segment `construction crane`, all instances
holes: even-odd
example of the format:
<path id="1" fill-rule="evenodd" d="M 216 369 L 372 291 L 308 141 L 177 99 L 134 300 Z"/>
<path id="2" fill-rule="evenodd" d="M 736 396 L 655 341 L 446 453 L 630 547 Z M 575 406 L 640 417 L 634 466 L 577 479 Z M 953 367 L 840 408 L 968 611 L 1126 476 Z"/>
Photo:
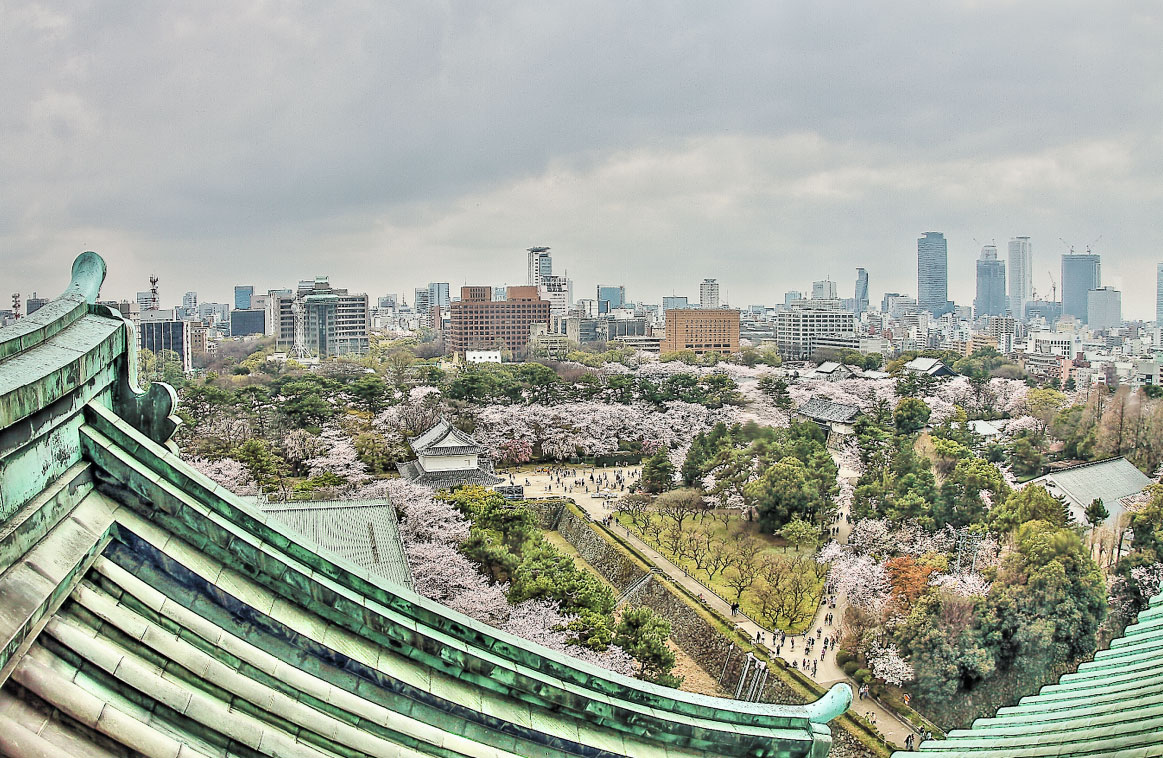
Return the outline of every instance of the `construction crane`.
<path id="1" fill-rule="evenodd" d="M 1057 294 L 1057 284 L 1053 276 L 1052 272 L 1048 271 L 1048 275 L 1050 279 L 1052 286 L 1052 293 L 1051 302 L 1056 302 Z"/>

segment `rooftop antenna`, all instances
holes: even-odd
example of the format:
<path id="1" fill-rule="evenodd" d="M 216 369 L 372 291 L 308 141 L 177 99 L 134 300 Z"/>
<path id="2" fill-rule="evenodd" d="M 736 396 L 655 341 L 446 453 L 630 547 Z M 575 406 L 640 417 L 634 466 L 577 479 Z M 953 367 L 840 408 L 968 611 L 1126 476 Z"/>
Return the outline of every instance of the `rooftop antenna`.
<path id="1" fill-rule="evenodd" d="M 18 320 L 21 316 L 21 297 L 19 292 L 12 294 L 12 309 L 14 316 L 14 320 Z"/>
<path id="2" fill-rule="evenodd" d="M 151 275 L 149 280 L 150 282 L 150 293 L 151 310 L 158 310 L 160 306 L 158 285 L 159 279 L 156 275 Z"/>

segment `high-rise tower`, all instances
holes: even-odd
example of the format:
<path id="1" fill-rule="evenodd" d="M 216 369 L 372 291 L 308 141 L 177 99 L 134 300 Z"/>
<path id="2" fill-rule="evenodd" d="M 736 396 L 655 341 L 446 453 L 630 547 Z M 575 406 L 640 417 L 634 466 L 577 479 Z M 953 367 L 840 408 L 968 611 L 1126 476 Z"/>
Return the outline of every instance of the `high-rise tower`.
<path id="1" fill-rule="evenodd" d="M 534 286 L 540 286 L 542 277 L 552 275 L 552 261 L 549 247 L 540 246 L 527 248 L 527 285 Z"/>
<path id="2" fill-rule="evenodd" d="M 1007 308 L 1006 285 L 1006 263 L 998 258 L 998 252 L 995 245 L 987 245 L 982 248 L 981 255 L 976 264 L 976 297 L 974 301 L 974 317 L 1004 315 Z"/>
<path id="3" fill-rule="evenodd" d="M 704 309 L 713 308 L 718 308 L 720 305 L 720 287 L 716 279 L 704 279 L 700 286 L 700 307 Z"/>
<path id="4" fill-rule="evenodd" d="M 1020 236 L 1011 239 L 1009 243 L 1007 279 L 1008 278 L 1009 305 L 1013 318 L 1020 320 L 1024 319 L 1024 310 L 1026 305 L 1032 298 L 1032 249 L 1029 236 Z"/>
<path id="5" fill-rule="evenodd" d="M 1062 316 L 1072 315 L 1084 322 L 1088 322 L 1088 291 L 1098 289 L 1101 285 L 1101 256 L 1089 252 L 1085 254 L 1070 253 L 1062 255 L 1061 272 Z"/>
<path id="6" fill-rule="evenodd" d="M 855 313 L 858 318 L 864 312 L 868 310 L 869 300 L 869 281 L 867 271 L 860 266 L 857 270 L 857 274 L 854 297 L 855 303 Z"/>
<path id="7" fill-rule="evenodd" d="M 1156 314 L 1156 324 L 1163 327 L 1163 262 L 1157 265 L 1157 291 Z"/>
<path id="8" fill-rule="evenodd" d="M 942 232 L 925 232 L 917 242 L 918 300 L 919 308 L 937 317 L 949 311 L 947 288 L 947 242 Z"/>

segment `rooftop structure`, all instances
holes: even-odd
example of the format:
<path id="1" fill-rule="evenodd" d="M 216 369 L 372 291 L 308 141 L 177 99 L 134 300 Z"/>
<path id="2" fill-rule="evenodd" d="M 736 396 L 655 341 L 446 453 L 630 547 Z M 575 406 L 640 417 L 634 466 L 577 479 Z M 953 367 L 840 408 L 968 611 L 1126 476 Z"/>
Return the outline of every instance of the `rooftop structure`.
<path id="1" fill-rule="evenodd" d="M 408 439 L 413 451 L 417 456 L 416 460 L 399 463 L 397 467 L 401 475 L 416 484 L 442 489 L 471 484 L 489 486 L 501 483 L 503 479 L 494 475 L 491 463 L 479 457 L 487 451 L 468 434 L 458 429 L 442 417 L 434 426 L 418 437 Z"/>
<path id="2" fill-rule="evenodd" d="M 935 358 L 917 357 L 905 364 L 904 369 L 911 372 L 925 374 L 937 377 L 952 376 L 955 372 L 940 360 Z"/>
<path id="3" fill-rule="evenodd" d="M 138 390 L 132 325 L 115 311 L 96 304 L 105 262 L 92 253 L 81 254 L 64 295 L 0 332 L 0 752 L 13 756 L 826 756 L 831 743 L 827 724 L 851 704 L 851 689 L 837 684 L 820 700 L 802 707 L 706 698 L 617 675 L 481 624 L 331 550 L 334 529 L 373 523 L 367 549 L 385 544 L 372 521 L 329 515 L 329 521 L 263 511 L 187 466 L 172 441 L 176 395 L 167 384 Z"/>
<path id="4" fill-rule="evenodd" d="M 1064 497 L 1076 522 L 1086 525 L 1085 510 L 1095 499 L 1101 498 L 1110 515 L 1106 522 L 1117 526 L 1124 509 L 1123 500 L 1139 493 L 1152 481 L 1124 457 L 1119 457 L 1080 465 L 1053 472 L 1029 481 L 1025 486 L 1042 485 L 1053 495 Z"/>

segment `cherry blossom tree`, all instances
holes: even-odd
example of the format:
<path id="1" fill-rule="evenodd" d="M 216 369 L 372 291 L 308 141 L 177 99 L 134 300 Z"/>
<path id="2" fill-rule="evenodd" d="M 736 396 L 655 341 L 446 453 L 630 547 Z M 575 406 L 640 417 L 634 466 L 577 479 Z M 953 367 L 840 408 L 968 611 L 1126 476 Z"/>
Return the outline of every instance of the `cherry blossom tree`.
<path id="1" fill-rule="evenodd" d="M 914 678 L 913 667 L 900 654 L 895 644 L 882 645 L 874 642 L 866 651 L 866 658 L 873 675 L 889 684 L 899 686 Z"/>
<path id="2" fill-rule="evenodd" d="M 936 574 L 930 579 L 930 584 L 940 587 L 956 595 L 964 597 L 978 596 L 985 597 L 993 585 L 979 573 L 971 572 L 961 572 L 963 573 Z"/>
<path id="3" fill-rule="evenodd" d="M 627 676 L 633 676 L 635 672 L 634 659 L 618 646 L 610 645 L 603 653 L 584 646 L 570 643 L 572 636 L 566 626 L 578 617 L 562 613 L 557 602 L 544 599 L 531 599 L 511 607 L 509 618 L 500 628 L 511 634 L 542 645 L 552 650 L 563 653 L 589 664 L 599 666 Z"/>
<path id="4" fill-rule="evenodd" d="M 223 458 L 216 460 L 210 460 L 202 458 L 192 458 L 187 460 L 188 464 L 216 483 L 225 487 L 235 494 L 242 496 L 257 496 L 260 492 L 259 488 L 246 466 L 232 458 Z"/>
<path id="5" fill-rule="evenodd" d="M 316 454 L 304 461 L 309 476 L 317 476 L 327 471 L 350 482 L 368 476 L 367 467 L 360 461 L 355 447 L 350 436 L 342 429 L 337 426 L 329 426 L 324 428 L 317 440 Z"/>

